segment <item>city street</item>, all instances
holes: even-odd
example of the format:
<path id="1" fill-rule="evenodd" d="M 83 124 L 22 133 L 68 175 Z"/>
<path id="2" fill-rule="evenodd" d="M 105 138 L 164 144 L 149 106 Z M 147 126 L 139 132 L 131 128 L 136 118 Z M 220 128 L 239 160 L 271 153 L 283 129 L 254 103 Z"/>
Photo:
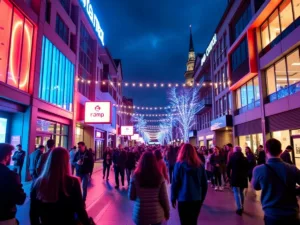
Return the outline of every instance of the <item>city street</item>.
<path id="1" fill-rule="evenodd" d="M 115 190 L 114 173 L 111 171 L 109 182 L 103 181 L 102 178 L 102 170 L 96 170 L 93 176 L 89 189 L 87 201 L 87 209 L 89 216 L 93 217 L 95 221 L 98 225 L 134 225 L 131 218 L 133 206 L 133 202 L 130 202 L 127 197 L 127 184 L 119 190 Z M 247 199 L 245 205 L 245 212 L 242 217 L 235 214 L 235 208 L 233 195 L 228 189 L 223 192 L 216 192 L 209 188 L 208 194 L 202 209 L 198 224 L 213 225 L 219 225 L 221 220 L 223 225 L 263 225 L 263 216 L 260 204 L 251 194 L 247 195 Z M 20 225 L 30 225 L 29 218 L 29 210 L 30 200 L 27 198 L 25 205 L 18 208 L 18 212 L 17 217 L 20 221 Z M 176 210 L 172 209 L 171 212 L 171 217 L 167 224 L 170 225 L 180 225 L 178 214 Z"/>

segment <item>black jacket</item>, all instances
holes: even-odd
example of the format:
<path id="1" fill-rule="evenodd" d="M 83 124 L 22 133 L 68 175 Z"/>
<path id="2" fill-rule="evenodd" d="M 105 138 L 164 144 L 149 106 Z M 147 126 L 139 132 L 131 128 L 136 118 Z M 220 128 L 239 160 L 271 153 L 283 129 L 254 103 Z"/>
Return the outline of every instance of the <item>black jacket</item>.
<path id="1" fill-rule="evenodd" d="M 38 161 L 36 171 L 37 175 L 39 176 L 41 173 L 51 152 L 51 150 L 48 150 L 47 152 L 41 155 Z"/>
<path id="2" fill-rule="evenodd" d="M 94 164 L 94 160 L 93 155 L 90 151 L 86 150 L 83 153 L 79 151 L 75 154 L 73 162 L 75 166 L 76 170 L 76 174 L 79 175 L 89 174 L 92 173 L 93 168 Z M 83 160 L 83 164 L 82 165 L 78 165 L 77 162 L 79 159 Z"/>
<path id="3" fill-rule="evenodd" d="M 72 177 L 68 177 L 66 180 L 67 192 L 69 196 L 66 196 L 62 191 L 60 194 L 59 201 L 52 203 L 47 203 L 37 199 L 37 188 L 35 185 L 33 188 L 30 195 L 31 196 L 30 209 L 30 215 L 31 225 L 67 225 L 76 225 L 77 223 L 75 220 L 75 213 L 82 225 L 89 225 L 89 221 L 87 213 L 84 207 L 84 203 L 82 197 L 80 183 L 78 178 Z M 39 223 L 40 220 L 43 223 Z"/>
<path id="4" fill-rule="evenodd" d="M 22 150 L 21 151 L 17 150 L 18 151 L 15 151 L 13 156 L 12 159 L 14 162 L 14 166 L 18 166 L 22 167 L 24 162 L 24 157 L 25 159 L 26 152 Z"/>
<path id="5" fill-rule="evenodd" d="M 254 154 L 253 153 L 250 153 L 246 154 L 246 155 L 248 162 L 248 174 L 251 175 L 252 175 L 253 170 L 256 165 L 256 159 Z"/>
<path id="6" fill-rule="evenodd" d="M 266 156 L 265 151 L 259 151 L 258 154 L 257 164 L 259 165 L 267 163 L 266 162 Z"/>
<path id="7" fill-rule="evenodd" d="M 105 151 L 103 155 L 103 164 L 108 165 L 108 166 L 112 165 L 112 153 L 109 151 Z"/>
<path id="8" fill-rule="evenodd" d="M 37 172 L 36 171 L 38 163 L 39 160 L 42 154 L 43 153 L 39 150 L 41 149 L 38 149 L 36 150 L 29 155 L 29 171 L 31 175 L 36 176 L 37 176 Z"/>
<path id="9" fill-rule="evenodd" d="M 136 164 L 136 156 L 134 152 L 128 152 L 127 155 L 126 168 L 131 170 L 135 168 Z"/>
<path id="10" fill-rule="evenodd" d="M 248 161 L 246 157 L 244 156 L 242 152 L 235 152 L 230 159 L 229 164 L 228 162 L 227 169 L 228 175 L 231 179 L 231 186 L 234 187 L 247 188 L 248 186 L 248 170 L 249 166 L 248 165 Z"/>
<path id="11" fill-rule="evenodd" d="M 223 156 L 221 154 L 217 155 L 213 154 L 210 159 L 210 162 L 213 167 L 213 171 L 220 171 L 220 168 L 222 164 L 224 164 L 225 161 L 223 160 L 225 160 Z M 219 164 L 219 166 L 216 165 Z"/>
<path id="12" fill-rule="evenodd" d="M 286 163 L 293 165 L 293 163 L 291 159 L 291 157 L 288 151 L 286 150 L 280 155 L 282 156 L 280 156 L 282 160 Z"/>
<path id="13" fill-rule="evenodd" d="M 122 151 L 117 149 L 118 150 L 114 150 L 113 155 L 113 162 L 115 167 L 119 167 L 125 169 L 126 165 L 127 158 L 127 154 L 123 149 Z"/>
<path id="14" fill-rule="evenodd" d="M 11 219 L 15 218 L 16 213 L 17 209 L 16 210 L 16 205 L 22 205 L 24 202 L 26 198 L 26 194 L 25 194 L 21 184 L 19 176 L 8 168 L 2 164 L 0 164 L 0 221 L 2 221 Z"/>

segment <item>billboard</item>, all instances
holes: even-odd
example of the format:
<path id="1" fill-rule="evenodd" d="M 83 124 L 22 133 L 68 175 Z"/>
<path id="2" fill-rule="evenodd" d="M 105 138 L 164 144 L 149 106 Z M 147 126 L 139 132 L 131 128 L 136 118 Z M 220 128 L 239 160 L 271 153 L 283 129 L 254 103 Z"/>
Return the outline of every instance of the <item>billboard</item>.
<path id="1" fill-rule="evenodd" d="M 133 131 L 133 126 L 121 126 L 121 135 L 124 136 L 132 136 L 134 132 Z"/>
<path id="2" fill-rule="evenodd" d="M 85 123 L 90 124 L 111 124 L 112 120 L 112 111 L 111 102 L 107 101 L 104 101 L 100 102 L 86 102 L 85 105 Z"/>

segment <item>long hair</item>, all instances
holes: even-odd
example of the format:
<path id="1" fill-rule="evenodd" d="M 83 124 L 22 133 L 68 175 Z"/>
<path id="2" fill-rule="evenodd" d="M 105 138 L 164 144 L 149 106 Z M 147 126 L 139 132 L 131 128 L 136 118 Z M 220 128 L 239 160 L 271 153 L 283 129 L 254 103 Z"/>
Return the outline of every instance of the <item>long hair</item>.
<path id="1" fill-rule="evenodd" d="M 185 162 L 189 165 L 193 167 L 199 167 L 201 164 L 201 160 L 200 160 L 194 147 L 190 144 L 185 144 L 180 148 L 179 153 L 177 158 L 177 162 Z"/>
<path id="2" fill-rule="evenodd" d="M 57 202 L 59 198 L 59 194 L 62 193 L 67 196 L 69 196 L 66 186 L 66 180 L 67 176 L 71 176 L 70 169 L 69 159 L 69 155 L 68 151 L 64 148 L 58 147 L 51 152 L 45 165 L 41 175 L 36 182 L 35 185 L 37 192 L 37 199 L 38 199 L 44 202 Z"/>
<path id="3" fill-rule="evenodd" d="M 139 182 L 141 187 L 148 188 L 154 188 L 158 187 L 161 181 L 162 174 L 160 172 L 155 155 L 151 152 L 147 151 L 142 154 L 137 167 L 135 171 L 135 175 Z"/>

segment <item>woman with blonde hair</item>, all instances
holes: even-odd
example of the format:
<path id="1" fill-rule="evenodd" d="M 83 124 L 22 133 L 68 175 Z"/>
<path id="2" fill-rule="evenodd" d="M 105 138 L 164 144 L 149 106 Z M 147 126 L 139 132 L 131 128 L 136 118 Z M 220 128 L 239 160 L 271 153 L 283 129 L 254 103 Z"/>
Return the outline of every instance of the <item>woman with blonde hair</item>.
<path id="1" fill-rule="evenodd" d="M 177 160 L 174 170 L 174 176 L 171 188 L 171 196 L 172 206 L 176 209 L 176 202 L 178 202 L 178 209 L 181 225 L 197 225 L 197 222 L 203 202 L 205 199 L 207 191 L 207 180 L 204 167 L 200 160 L 194 147 L 190 144 L 185 144 L 180 148 Z"/>
<path id="2" fill-rule="evenodd" d="M 34 184 L 31 192 L 30 215 L 31 225 L 51 225 L 55 224 L 60 225 L 64 224 L 73 225 L 77 224 L 79 222 L 84 225 L 90 225 L 90 221 L 87 214 L 81 192 L 80 182 L 79 182 L 78 178 L 71 176 L 68 151 L 64 148 L 58 147 L 53 150 L 50 155 L 40 176 Z"/>

